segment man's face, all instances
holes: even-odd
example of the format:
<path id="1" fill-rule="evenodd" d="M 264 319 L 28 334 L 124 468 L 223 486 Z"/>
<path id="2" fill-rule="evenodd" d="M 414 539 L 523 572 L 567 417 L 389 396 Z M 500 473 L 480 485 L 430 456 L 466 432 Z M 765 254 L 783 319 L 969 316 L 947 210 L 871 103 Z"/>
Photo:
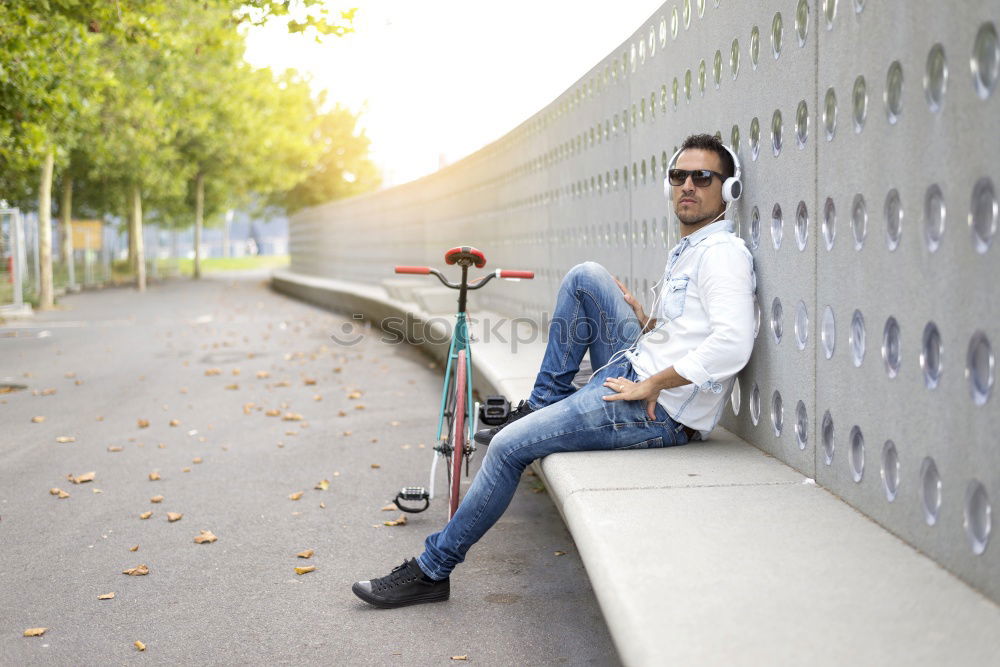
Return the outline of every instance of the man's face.
<path id="1" fill-rule="evenodd" d="M 693 184 L 691 176 L 688 176 L 684 183 L 678 186 L 671 186 L 676 215 L 682 224 L 695 225 L 711 220 L 719 215 L 724 209 L 724 202 L 722 198 L 722 181 L 714 175 L 708 187 L 697 187 Z M 686 149 L 677 158 L 673 168 L 688 170 L 707 169 L 722 173 L 723 168 L 720 156 L 713 151 L 701 149 Z"/>

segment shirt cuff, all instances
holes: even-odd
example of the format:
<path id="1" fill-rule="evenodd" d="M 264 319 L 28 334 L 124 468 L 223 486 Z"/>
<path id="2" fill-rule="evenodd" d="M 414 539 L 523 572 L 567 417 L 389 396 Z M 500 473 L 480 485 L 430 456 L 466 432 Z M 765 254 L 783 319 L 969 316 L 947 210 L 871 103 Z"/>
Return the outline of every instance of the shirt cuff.
<path id="1" fill-rule="evenodd" d="M 715 380 L 704 368 L 701 364 L 694 360 L 689 355 L 679 361 L 674 366 L 674 370 L 680 375 L 695 384 L 700 391 L 710 391 L 717 394 L 723 392 L 723 385 Z"/>

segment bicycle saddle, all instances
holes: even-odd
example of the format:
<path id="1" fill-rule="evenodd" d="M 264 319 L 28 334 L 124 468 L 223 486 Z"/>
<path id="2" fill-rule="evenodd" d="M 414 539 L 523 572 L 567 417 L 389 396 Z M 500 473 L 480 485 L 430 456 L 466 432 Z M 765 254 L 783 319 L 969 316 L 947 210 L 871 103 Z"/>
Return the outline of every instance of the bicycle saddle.
<path id="1" fill-rule="evenodd" d="M 447 264 L 452 265 L 457 263 L 461 266 L 469 266 L 474 264 L 476 268 L 482 268 L 486 263 L 486 259 L 483 253 L 479 250 L 470 246 L 459 246 L 448 250 L 445 255 L 445 260 Z"/>

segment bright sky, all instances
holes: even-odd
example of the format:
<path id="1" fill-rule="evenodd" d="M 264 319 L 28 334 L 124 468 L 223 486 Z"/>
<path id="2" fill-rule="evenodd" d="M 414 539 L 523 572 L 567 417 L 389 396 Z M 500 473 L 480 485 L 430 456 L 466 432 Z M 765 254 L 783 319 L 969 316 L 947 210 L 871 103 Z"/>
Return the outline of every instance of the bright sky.
<path id="1" fill-rule="evenodd" d="M 284 25 L 274 23 L 249 32 L 246 58 L 252 65 L 294 69 L 312 74 L 314 90 L 329 89 L 329 99 L 362 113 L 361 122 L 372 142 L 372 157 L 381 170 L 387 187 L 414 179 L 437 170 L 441 156 L 450 164 L 499 138 L 558 96 L 613 50 L 658 9 L 663 0 L 507 0 L 487 3 L 480 0 L 373 0 L 361 5 L 354 19 L 355 32 L 342 38 L 329 37 L 320 46 L 309 36 L 287 34 Z M 351 4 L 330 2 L 331 6 L 342 8 Z"/>

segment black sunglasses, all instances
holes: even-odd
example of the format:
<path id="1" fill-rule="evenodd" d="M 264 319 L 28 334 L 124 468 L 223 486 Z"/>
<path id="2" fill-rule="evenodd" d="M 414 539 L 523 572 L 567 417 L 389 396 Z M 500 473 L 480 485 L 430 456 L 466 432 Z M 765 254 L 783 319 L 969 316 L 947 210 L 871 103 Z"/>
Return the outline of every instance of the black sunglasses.
<path id="1" fill-rule="evenodd" d="M 713 175 L 718 177 L 721 181 L 725 181 L 725 176 L 718 172 L 706 169 L 688 170 L 673 168 L 668 171 L 668 177 L 669 183 L 673 186 L 682 186 L 686 181 L 688 176 L 691 176 L 693 184 L 697 187 L 707 187 L 711 182 Z"/>

